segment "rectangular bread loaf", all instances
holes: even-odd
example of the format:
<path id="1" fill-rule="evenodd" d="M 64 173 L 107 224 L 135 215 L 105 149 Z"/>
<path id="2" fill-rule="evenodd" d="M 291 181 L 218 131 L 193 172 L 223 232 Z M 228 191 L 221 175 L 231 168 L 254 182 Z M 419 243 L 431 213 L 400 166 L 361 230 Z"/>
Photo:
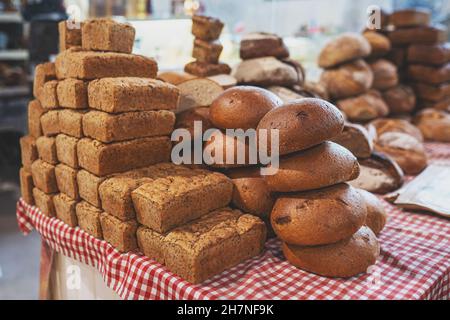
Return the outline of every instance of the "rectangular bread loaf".
<path id="1" fill-rule="evenodd" d="M 77 181 L 79 188 L 79 192 L 81 199 L 98 208 L 102 208 L 101 200 L 99 192 L 99 188 L 102 183 L 108 178 L 104 177 L 99 177 L 92 174 L 85 170 L 79 170 L 77 176 Z"/>
<path id="2" fill-rule="evenodd" d="M 82 45 L 82 34 L 81 29 L 83 23 L 69 20 L 65 20 L 58 23 L 59 39 L 59 43 L 60 51 L 64 51 L 73 47 L 77 47 Z"/>
<path id="3" fill-rule="evenodd" d="M 134 77 L 155 78 L 158 70 L 156 60 L 138 55 L 119 53 L 83 51 L 71 49 L 65 51 L 58 55 L 55 61 L 57 78 L 62 79 L 73 78 L 83 80 L 90 80 L 111 77 L 125 77 L 129 76 Z"/>
<path id="4" fill-rule="evenodd" d="M 56 217 L 71 227 L 75 227 L 79 225 L 78 224 L 76 213 L 76 208 L 77 202 L 70 197 L 62 193 L 60 193 L 53 198 L 53 201 L 56 213 Z"/>
<path id="5" fill-rule="evenodd" d="M 41 106 L 40 101 L 36 99 L 31 101 L 28 105 L 28 129 L 29 135 L 33 136 L 33 137 L 37 138 L 43 135 L 40 118 L 47 111 Z"/>
<path id="6" fill-rule="evenodd" d="M 53 165 L 55 165 L 59 162 L 57 157 L 56 148 L 56 142 L 54 137 L 50 137 L 42 136 L 37 139 L 36 142 L 39 158 L 44 161 Z"/>
<path id="7" fill-rule="evenodd" d="M 131 53 L 133 48 L 135 35 L 135 30 L 130 24 L 119 23 L 109 19 L 94 19 L 84 23 L 82 29 L 82 46 L 84 50 L 102 51 L 106 51 L 126 53 Z"/>
<path id="8" fill-rule="evenodd" d="M 218 42 L 207 42 L 199 39 L 195 39 L 194 44 L 193 52 L 192 56 L 199 62 L 212 63 L 217 64 L 219 60 L 220 55 L 224 47 Z"/>
<path id="9" fill-rule="evenodd" d="M 100 216 L 103 238 L 114 247 L 121 252 L 128 252 L 137 249 L 137 242 L 136 233 L 138 226 L 137 222 L 133 220 L 126 221 L 124 222 L 106 213 L 102 213 Z"/>
<path id="10" fill-rule="evenodd" d="M 47 216 L 48 217 L 55 217 L 56 215 L 55 207 L 54 206 L 53 199 L 56 194 L 47 194 L 37 188 L 33 188 L 33 195 L 35 202 L 36 207 L 39 208 L 43 215 Z"/>
<path id="11" fill-rule="evenodd" d="M 170 230 L 202 216 L 216 209 L 227 206 L 231 200 L 233 189 L 233 184 L 227 177 L 222 174 L 199 170 L 197 174 L 188 177 L 178 176 L 173 176 L 166 178 L 161 178 L 149 183 L 143 185 L 131 193 L 137 217 L 139 223 L 161 233 L 164 233 Z"/>
<path id="12" fill-rule="evenodd" d="M 21 155 L 22 163 L 23 167 L 30 171 L 32 166 L 33 162 L 37 160 L 39 156 L 38 155 L 36 140 L 34 137 L 30 136 L 25 136 L 20 139 Z"/>
<path id="13" fill-rule="evenodd" d="M 45 63 L 37 65 L 35 69 L 35 76 L 33 86 L 33 94 L 35 98 L 40 99 L 40 94 L 43 87 L 45 83 L 49 81 L 56 80 L 56 75 L 55 64 L 50 62 L 46 63 Z"/>
<path id="14" fill-rule="evenodd" d="M 64 194 L 75 200 L 79 200 L 79 190 L 77 180 L 77 170 L 74 169 L 68 166 L 63 164 L 56 165 L 55 172 L 56 178 L 59 191 Z"/>
<path id="15" fill-rule="evenodd" d="M 192 33 L 195 37 L 195 38 L 207 41 L 211 41 L 216 40 L 220 37 L 220 35 L 224 26 L 223 22 L 218 19 L 211 17 L 200 15 L 194 15 L 192 18 Z"/>
<path id="16" fill-rule="evenodd" d="M 24 168 L 20 168 L 20 182 L 21 196 L 24 201 L 28 204 L 30 205 L 34 205 L 35 204 L 33 194 L 34 185 L 32 176 L 31 172 Z"/>
<path id="17" fill-rule="evenodd" d="M 123 172 L 162 162 L 169 162 L 171 153 L 171 140 L 167 137 L 154 137 L 150 138 L 144 138 L 123 142 L 108 144 L 104 144 L 95 140 L 85 138 L 80 140 L 77 147 L 78 160 L 80 167 L 98 176 L 105 176 L 110 174 Z"/>
<path id="18" fill-rule="evenodd" d="M 36 160 L 32 165 L 31 170 L 35 187 L 48 194 L 57 193 L 59 190 L 57 186 L 55 171 L 55 166 L 45 162 L 41 160 Z"/>
<path id="19" fill-rule="evenodd" d="M 102 211 L 86 202 L 82 201 L 76 205 L 76 214 L 78 222 L 78 226 L 83 230 L 96 238 L 101 239 L 103 238 L 101 225 L 100 220 L 100 216 Z"/>
<path id="20" fill-rule="evenodd" d="M 56 147 L 58 160 L 62 163 L 71 167 L 71 168 L 78 169 L 79 167 L 77 151 L 77 147 L 79 139 L 62 134 L 59 134 L 56 138 Z"/>
<path id="21" fill-rule="evenodd" d="M 74 79 L 66 79 L 58 83 L 57 90 L 57 94 L 59 105 L 64 108 L 77 109 L 88 109 L 88 97 L 87 93 L 88 87 L 88 82 L 80 80 Z"/>
<path id="22" fill-rule="evenodd" d="M 164 236 L 144 227 L 139 228 L 137 234 L 140 249 L 145 255 L 162 263 L 172 272 L 194 284 L 200 283 L 240 263 L 261 253 L 264 247 L 266 236 L 266 228 L 264 222 L 255 216 L 244 214 L 238 210 L 233 210 L 226 208 L 208 214 L 197 220 L 176 229 Z"/>
<path id="23" fill-rule="evenodd" d="M 179 97 L 179 91 L 177 87 L 159 80 L 127 77 L 121 78 L 106 78 L 92 81 L 89 85 L 88 92 L 89 104 L 91 108 L 111 113 L 115 113 L 135 111 L 164 110 L 171 110 L 176 109 Z"/>
<path id="24" fill-rule="evenodd" d="M 40 94 L 40 101 L 43 108 L 48 110 L 51 109 L 55 109 L 59 108 L 59 104 L 57 95 L 57 91 L 58 81 L 56 80 L 52 80 L 47 82 L 46 82 L 43 87 Z"/>
<path id="25" fill-rule="evenodd" d="M 40 120 L 43 133 L 46 136 L 55 136 L 60 133 L 59 118 L 59 111 L 61 110 L 50 110 L 41 116 Z"/>
<path id="26" fill-rule="evenodd" d="M 170 135 L 174 129 L 175 121 L 175 116 L 173 112 L 162 110 L 160 111 L 153 111 L 131 112 L 116 114 L 111 114 L 99 111 L 91 111 L 85 114 L 83 118 L 83 131 L 86 136 L 105 143 L 118 142 L 139 138 Z"/>
<path id="27" fill-rule="evenodd" d="M 81 138 L 84 136 L 83 132 L 82 123 L 82 119 L 85 112 L 83 111 L 67 109 L 60 110 L 58 115 L 59 119 L 60 132 L 67 135 L 77 138 Z"/>

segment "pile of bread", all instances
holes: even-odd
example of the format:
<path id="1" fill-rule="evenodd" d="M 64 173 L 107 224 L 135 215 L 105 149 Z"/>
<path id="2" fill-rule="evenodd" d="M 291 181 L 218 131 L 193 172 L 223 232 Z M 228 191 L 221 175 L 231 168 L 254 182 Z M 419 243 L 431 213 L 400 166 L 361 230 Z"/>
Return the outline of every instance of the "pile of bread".
<path id="1" fill-rule="evenodd" d="M 62 51 L 53 63 L 37 66 L 35 84 L 35 100 L 29 104 L 29 135 L 21 139 L 23 168 L 20 173 L 23 199 L 30 205 L 36 205 L 44 215 L 57 218 L 72 227 L 78 227 L 97 238 L 103 239 L 122 252 L 138 250 L 166 265 L 169 270 L 194 283 L 201 282 L 261 252 L 266 239 L 266 226 L 259 218 L 228 207 L 233 195 L 233 185 L 230 179 L 220 173 L 174 165 L 170 161 L 172 145 L 170 137 L 175 125 L 175 115 L 180 93 L 177 87 L 156 79 L 157 65 L 153 59 L 131 54 L 135 33 L 131 26 L 107 20 L 92 20 L 83 23 L 80 29 L 71 29 L 65 21 L 60 26 Z"/>

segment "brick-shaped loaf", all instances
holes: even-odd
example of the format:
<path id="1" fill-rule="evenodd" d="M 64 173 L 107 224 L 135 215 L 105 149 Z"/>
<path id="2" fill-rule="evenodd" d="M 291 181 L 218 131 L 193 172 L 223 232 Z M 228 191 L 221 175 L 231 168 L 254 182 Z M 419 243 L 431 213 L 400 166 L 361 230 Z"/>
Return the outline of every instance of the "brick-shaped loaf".
<path id="1" fill-rule="evenodd" d="M 99 177 L 84 170 L 79 170 L 77 176 L 77 180 L 79 188 L 79 193 L 81 198 L 90 204 L 98 208 L 102 208 L 101 201 L 99 190 L 100 185 L 107 179 L 104 177 Z"/>
<path id="2" fill-rule="evenodd" d="M 44 161 L 53 165 L 55 165 L 59 163 L 56 150 L 56 140 L 54 137 L 50 137 L 42 136 L 37 139 L 36 142 L 39 158 Z"/>
<path id="3" fill-rule="evenodd" d="M 36 99 L 31 101 L 28 105 L 28 129 L 29 135 L 33 136 L 33 137 L 37 138 L 43 135 L 40 118 L 46 111 L 42 106 L 39 101 L 39 100 Z"/>
<path id="4" fill-rule="evenodd" d="M 75 169 L 79 168 L 78 156 L 77 151 L 77 147 L 79 139 L 62 134 L 61 134 L 56 137 L 56 147 L 58 160 L 62 163 Z"/>
<path id="5" fill-rule="evenodd" d="M 109 144 L 104 144 L 98 141 L 86 138 L 80 140 L 77 147 L 78 160 L 80 167 L 98 176 L 104 176 L 143 167 L 162 162 L 168 162 L 170 159 L 172 145 L 169 137 L 152 137 L 150 138 L 142 138 L 128 141 Z"/>
<path id="6" fill-rule="evenodd" d="M 57 75 L 58 79 L 62 79 L 73 78 L 83 80 L 90 80 L 111 77 L 125 77 L 127 76 L 149 78 L 155 78 L 158 70 L 156 60 L 142 56 L 121 53 L 82 51 L 70 49 L 58 55 L 55 62 Z"/>
<path id="7" fill-rule="evenodd" d="M 59 191 L 56 180 L 55 170 L 55 166 L 47 163 L 41 160 L 36 160 L 32 165 L 31 170 L 33 178 L 33 182 L 36 187 L 47 194 L 56 193 Z"/>
<path id="8" fill-rule="evenodd" d="M 78 47 L 82 45 L 82 31 L 81 33 L 82 24 L 83 23 L 71 20 L 65 20 L 67 21 L 62 21 L 58 24 L 59 36 L 59 43 L 60 51 L 64 51 L 73 47 Z"/>
<path id="9" fill-rule="evenodd" d="M 184 71 L 190 74 L 200 77 L 208 77 L 217 75 L 222 74 L 231 74 L 231 69 L 229 65 L 224 63 L 220 63 L 216 64 L 197 61 L 193 61 L 185 65 Z"/>
<path id="10" fill-rule="evenodd" d="M 79 191 L 77 179 L 77 170 L 74 169 L 68 166 L 63 164 L 58 164 L 55 169 L 55 173 L 57 184 L 59 191 L 67 195 L 72 199 L 77 200 L 79 199 Z"/>
<path id="11" fill-rule="evenodd" d="M 60 133 L 59 116 L 59 111 L 61 110 L 50 110 L 41 116 L 40 120 L 43 133 L 46 136 L 55 136 L 59 134 Z"/>
<path id="12" fill-rule="evenodd" d="M 76 209 L 77 201 L 76 201 L 64 194 L 60 193 L 53 198 L 53 201 L 55 209 L 56 217 L 71 227 L 75 227 L 78 226 L 78 220 L 76 214 Z"/>
<path id="13" fill-rule="evenodd" d="M 55 109 L 59 108 L 59 104 L 57 94 L 58 81 L 56 80 L 52 80 L 47 82 L 46 82 L 40 92 L 40 101 L 43 108 L 48 110 L 51 109 Z"/>
<path id="14" fill-rule="evenodd" d="M 192 283 L 200 283 L 240 263 L 261 253 L 266 239 L 266 228 L 264 222 L 255 216 L 244 214 L 240 211 L 226 208 L 218 210 L 188 224 L 163 235 L 144 227 L 139 227 L 137 234 L 139 247 L 145 255 L 162 263 L 172 272 Z"/>
<path id="15" fill-rule="evenodd" d="M 76 205 L 76 214 L 78 222 L 78 226 L 83 230 L 96 238 L 101 239 L 103 238 L 101 225 L 100 218 L 102 211 L 86 202 L 82 201 Z"/>
<path id="16" fill-rule="evenodd" d="M 214 63 L 218 63 L 221 54 L 224 47 L 218 42 L 210 42 L 204 41 L 200 39 L 195 39 L 194 44 L 193 52 L 192 56 L 199 62 Z"/>
<path id="17" fill-rule="evenodd" d="M 128 252 L 137 249 L 137 242 L 136 233 L 138 226 L 137 222 L 134 220 L 125 221 L 125 222 L 118 219 L 117 218 L 106 213 L 102 213 L 100 216 L 101 226 L 102 227 L 103 239 L 109 243 L 114 247 L 121 252 Z"/>
<path id="18" fill-rule="evenodd" d="M 122 78 L 106 78 L 93 81 L 89 84 L 88 93 L 90 107 L 99 110 L 111 113 L 115 113 L 135 111 L 162 110 L 172 110 L 177 108 L 179 97 L 179 89 L 173 85 L 154 79 L 149 79 L 130 77 Z"/>
<path id="19" fill-rule="evenodd" d="M 101 51 L 106 51 L 126 53 L 131 53 L 133 48 L 135 36 L 135 30 L 130 24 L 119 23 L 109 19 L 94 19 L 84 23 L 82 29 L 82 46 L 84 50 Z"/>
<path id="20" fill-rule="evenodd" d="M 33 93 L 34 97 L 39 99 L 41 91 L 45 83 L 49 81 L 56 80 L 56 75 L 55 64 L 50 62 L 49 63 L 45 63 L 37 65 L 35 69 L 35 76 L 33 86 Z"/>
<path id="21" fill-rule="evenodd" d="M 82 121 L 85 111 L 74 110 L 68 109 L 63 109 L 59 111 L 59 122 L 60 132 L 67 135 L 77 138 L 81 138 L 84 137 L 83 130 Z"/>
<path id="22" fill-rule="evenodd" d="M 192 18 L 192 33 L 196 38 L 207 41 L 211 41 L 216 40 L 219 38 L 224 26 L 223 22 L 218 19 L 210 17 L 198 15 L 194 15 Z"/>
<path id="23" fill-rule="evenodd" d="M 91 111 L 85 114 L 83 118 L 83 129 L 84 135 L 104 143 L 119 142 L 139 138 L 170 135 L 174 129 L 175 121 L 175 115 L 172 111 L 162 110 L 158 111 L 129 112 L 117 114 L 111 114 L 100 111 Z"/>
<path id="24" fill-rule="evenodd" d="M 57 94 L 59 105 L 64 108 L 77 109 L 88 109 L 88 97 L 87 93 L 88 89 L 88 82 L 76 79 L 66 79 L 59 82 L 57 88 Z"/>
<path id="25" fill-rule="evenodd" d="M 56 216 L 56 212 L 53 201 L 56 194 L 48 194 L 42 191 L 37 188 L 33 188 L 33 195 L 35 202 L 36 207 L 40 209 L 40 210 L 45 216 L 50 217 L 54 217 Z"/>
<path id="26" fill-rule="evenodd" d="M 230 179 L 219 173 L 215 173 L 203 170 L 198 170 L 196 175 L 188 176 L 176 176 L 158 179 L 150 183 L 145 184 L 132 192 L 132 197 L 138 221 L 142 224 L 158 232 L 163 233 L 200 217 L 216 209 L 227 206 L 231 200 L 233 189 L 233 185 Z"/>
<path id="27" fill-rule="evenodd" d="M 32 167 L 33 162 L 37 160 L 39 156 L 38 155 L 36 140 L 34 137 L 30 136 L 25 136 L 20 139 L 21 155 L 22 163 L 23 167 L 27 169 L 27 170 L 31 170 L 31 165 Z"/>
<path id="28" fill-rule="evenodd" d="M 21 196 L 22 198 L 26 203 L 30 205 L 34 205 L 35 204 L 33 194 L 34 185 L 32 176 L 31 172 L 24 168 L 21 168 L 19 173 L 20 177 L 20 182 Z"/>

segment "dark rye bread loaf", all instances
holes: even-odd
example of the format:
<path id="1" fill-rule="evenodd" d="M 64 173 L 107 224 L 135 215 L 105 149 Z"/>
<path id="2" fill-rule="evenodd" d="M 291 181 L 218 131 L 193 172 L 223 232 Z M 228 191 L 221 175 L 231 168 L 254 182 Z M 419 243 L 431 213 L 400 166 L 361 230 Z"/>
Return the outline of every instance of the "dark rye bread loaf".
<path id="1" fill-rule="evenodd" d="M 450 61 L 450 43 L 444 43 L 446 44 L 426 45 L 422 45 L 418 44 L 416 45 L 412 45 L 408 48 L 407 57 L 408 61 L 412 63 L 424 64 L 431 65 L 439 66 L 444 64 Z"/>
<path id="2" fill-rule="evenodd" d="M 232 179 L 234 186 L 232 201 L 233 205 L 244 212 L 252 214 L 264 219 L 269 217 L 275 202 L 275 198 L 271 193 L 265 180 L 260 177 L 244 177 Z"/>
<path id="3" fill-rule="evenodd" d="M 341 112 L 332 104 L 320 99 L 310 98 L 307 98 L 293 101 L 271 111 L 265 115 L 258 125 L 257 130 L 268 130 L 268 147 L 271 147 L 270 129 L 279 129 L 279 151 L 280 155 L 284 155 L 309 148 L 319 144 L 340 134 L 344 127 L 344 118 Z"/>
<path id="4" fill-rule="evenodd" d="M 374 145 L 373 142 L 374 138 L 374 134 L 363 126 L 356 124 L 346 123 L 344 130 L 341 134 L 336 137 L 332 139 L 332 141 L 344 147 L 350 151 L 359 159 L 364 158 L 368 158 L 372 154 Z"/>
<path id="5" fill-rule="evenodd" d="M 366 220 L 367 210 L 364 200 L 359 192 L 347 184 L 339 184 L 328 188 L 312 191 L 281 196 L 276 202 L 271 215 L 271 222 L 275 232 L 282 241 L 293 245 L 312 246 L 334 243 L 350 237 L 362 227 Z"/>
<path id="6" fill-rule="evenodd" d="M 427 9 L 421 8 L 416 8 L 414 9 L 407 9 L 394 11 L 389 18 L 389 22 L 397 28 L 401 28 L 417 26 L 427 26 L 431 21 L 431 11 Z"/>
<path id="7" fill-rule="evenodd" d="M 380 252 L 380 246 L 376 237 L 372 231 L 367 227 L 362 227 L 359 231 L 350 238 L 333 244 L 309 247 L 283 244 L 283 251 L 285 256 L 290 263 L 298 268 L 326 277 L 331 277 L 348 278 L 366 272 L 369 267 L 375 264 Z"/>

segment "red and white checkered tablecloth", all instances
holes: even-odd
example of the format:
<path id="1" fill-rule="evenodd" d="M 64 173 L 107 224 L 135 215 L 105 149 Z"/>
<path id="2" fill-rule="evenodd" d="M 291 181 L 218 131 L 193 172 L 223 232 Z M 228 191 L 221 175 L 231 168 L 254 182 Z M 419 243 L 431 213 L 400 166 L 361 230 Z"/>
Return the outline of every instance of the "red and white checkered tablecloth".
<path id="1" fill-rule="evenodd" d="M 281 299 L 450 299 L 450 220 L 428 214 L 405 212 L 385 202 L 389 217 L 388 224 L 380 237 L 381 255 L 376 265 L 370 268 L 369 273 L 348 279 L 329 279 L 296 269 L 285 260 L 280 249 L 280 241 L 275 239 L 269 241 L 263 254 L 247 261 L 199 285 L 193 285 L 183 280 L 152 260 L 137 253 L 121 254 L 105 241 L 96 239 L 78 228 L 72 228 L 57 219 L 45 217 L 35 208 L 20 200 L 17 206 L 17 215 L 20 228 L 26 234 L 34 228 L 40 233 L 49 246 L 58 252 L 97 268 L 107 285 L 125 299 Z M 432 161 L 450 164 L 450 144 L 426 144 Z"/>

